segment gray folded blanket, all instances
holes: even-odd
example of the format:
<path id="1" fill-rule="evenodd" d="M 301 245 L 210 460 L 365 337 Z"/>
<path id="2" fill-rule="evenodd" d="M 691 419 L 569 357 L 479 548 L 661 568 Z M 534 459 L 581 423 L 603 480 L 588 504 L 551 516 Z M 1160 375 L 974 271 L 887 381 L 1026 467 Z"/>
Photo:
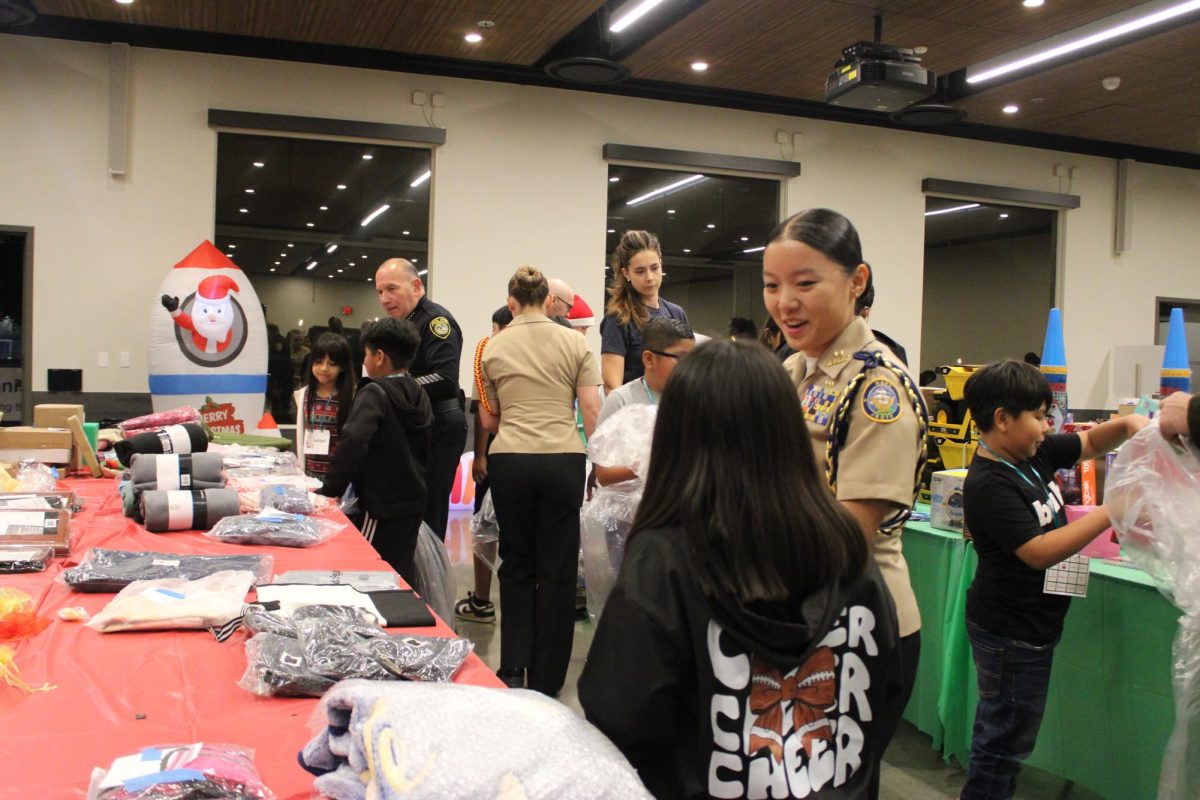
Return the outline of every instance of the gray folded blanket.
<path id="1" fill-rule="evenodd" d="M 166 531 L 189 530 L 208 530 L 221 519 L 239 514 L 239 498 L 236 490 L 225 488 L 215 488 L 206 490 L 178 491 L 151 490 L 142 493 L 139 502 L 140 517 L 147 531 L 156 533 Z"/>
<path id="2" fill-rule="evenodd" d="M 149 490 L 182 490 L 220 488 L 226 484 L 222 475 L 223 459 L 218 453 L 201 452 L 190 454 L 136 454 L 132 456 L 130 475 L 134 490 L 138 492 Z"/>

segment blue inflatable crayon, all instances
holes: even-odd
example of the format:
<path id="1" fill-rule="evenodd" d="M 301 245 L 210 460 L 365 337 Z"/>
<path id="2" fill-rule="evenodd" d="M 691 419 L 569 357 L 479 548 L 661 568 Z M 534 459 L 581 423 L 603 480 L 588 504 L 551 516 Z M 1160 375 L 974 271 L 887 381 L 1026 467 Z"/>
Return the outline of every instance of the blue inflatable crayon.
<path id="1" fill-rule="evenodd" d="M 1052 308 L 1049 313 L 1047 328 L 1042 353 L 1040 369 L 1050 385 L 1053 403 L 1047 412 L 1052 422 L 1052 432 L 1059 432 L 1067 414 L 1067 370 L 1061 314 L 1060 308 Z"/>
<path id="2" fill-rule="evenodd" d="M 1164 397 L 1177 391 L 1189 392 L 1191 371 L 1189 361 L 1185 334 L 1183 308 L 1172 308 L 1170 315 L 1166 346 L 1161 372 L 1160 394 Z"/>

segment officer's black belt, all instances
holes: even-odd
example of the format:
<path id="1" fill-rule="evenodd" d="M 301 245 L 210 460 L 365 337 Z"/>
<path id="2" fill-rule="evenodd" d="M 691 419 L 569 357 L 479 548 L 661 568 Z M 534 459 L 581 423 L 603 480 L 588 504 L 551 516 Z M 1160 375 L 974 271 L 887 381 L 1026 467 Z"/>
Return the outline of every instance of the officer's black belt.
<path id="1" fill-rule="evenodd" d="M 462 406 L 458 398 L 452 398 L 439 401 L 432 405 L 432 410 L 434 414 L 441 414 L 453 411 L 462 411 Z"/>

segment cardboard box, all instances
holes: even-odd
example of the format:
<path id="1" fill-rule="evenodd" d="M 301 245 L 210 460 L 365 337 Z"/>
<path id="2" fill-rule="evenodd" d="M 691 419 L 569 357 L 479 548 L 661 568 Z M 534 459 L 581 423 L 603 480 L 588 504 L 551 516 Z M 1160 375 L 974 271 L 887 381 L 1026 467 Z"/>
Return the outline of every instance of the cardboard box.
<path id="1" fill-rule="evenodd" d="M 931 526 L 939 529 L 953 531 L 968 535 L 964 518 L 962 486 L 968 471 L 967 469 L 955 469 L 934 472 L 931 479 Z"/>
<path id="2" fill-rule="evenodd" d="M 16 510 L 0 510 L 0 543 L 8 545 L 41 545 L 53 547 L 56 555 L 67 555 L 70 550 L 70 513 L 64 510 L 40 510 L 36 511 Z"/>
<path id="3" fill-rule="evenodd" d="M 39 404 L 34 406 L 33 426 L 40 428 L 47 428 L 68 429 L 68 419 L 72 416 L 78 416 L 81 422 L 85 421 L 85 416 L 84 406 L 79 404 Z"/>
<path id="4" fill-rule="evenodd" d="M 28 459 L 51 464 L 67 464 L 71 462 L 73 440 L 71 432 L 67 430 L 56 430 L 43 428 L 14 427 L 0 429 L 0 460 L 17 462 Z"/>

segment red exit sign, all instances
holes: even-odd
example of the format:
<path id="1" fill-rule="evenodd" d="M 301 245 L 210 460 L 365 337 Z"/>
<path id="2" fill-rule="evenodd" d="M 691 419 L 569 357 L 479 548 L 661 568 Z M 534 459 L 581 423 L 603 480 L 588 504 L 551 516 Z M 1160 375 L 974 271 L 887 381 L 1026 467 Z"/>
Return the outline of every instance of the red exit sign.
<path id="1" fill-rule="evenodd" d="M 352 306 L 346 305 L 341 308 L 341 314 L 344 316 L 350 316 L 353 314 L 353 310 Z"/>

